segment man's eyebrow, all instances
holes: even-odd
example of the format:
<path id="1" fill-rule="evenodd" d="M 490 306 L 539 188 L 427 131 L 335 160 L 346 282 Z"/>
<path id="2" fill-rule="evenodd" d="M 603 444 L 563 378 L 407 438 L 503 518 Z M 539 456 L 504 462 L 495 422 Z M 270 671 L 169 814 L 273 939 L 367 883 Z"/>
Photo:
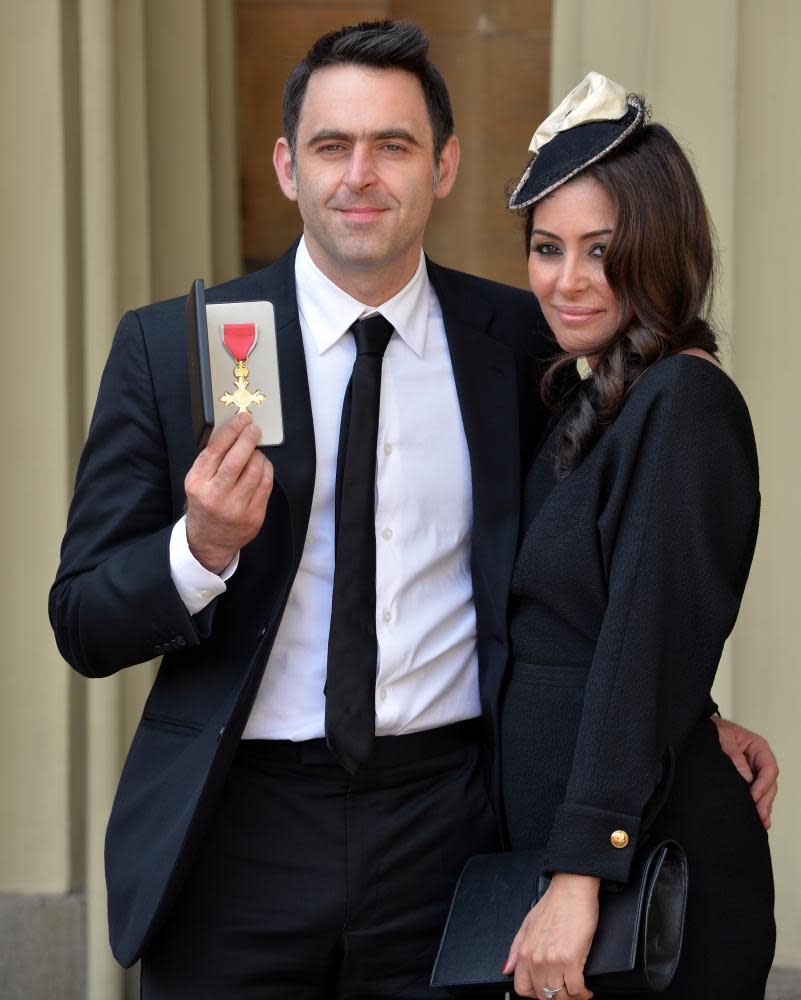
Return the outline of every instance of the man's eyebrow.
<path id="1" fill-rule="evenodd" d="M 371 138 L 377 140 L 396 139 L 400 139 L 408 143 L 418 147 L 422 144 L 407 130 L 402 128 L 390 128 L 372 134 Z"/>
<path id="2" fill-rule="evenodd" d="M 613 229 L 600 229 L 598 230 L 590 231 L 581 235 L 580 239 L 587 239 L 607 235 L 611 235 Z M 554 233 L 540 228 L 534 228 L 532 231 L 532 235 L 536 233 L 537 234 L 555 239 L 561 239 L 561 237 Z"/>
<path id="3" fill-rule="evenodd" d="M 399 139 L 417 147 L 422 145 L 407 129 L 399 127 L 392 127 L 368 134 L 367 138 L 373 141 L 379 141 L 393 139 Z M 356 134 L 334 129 L 321 129 L 309 138 L 306 146 L 312 146 L 321 142 L 336 141 L 354 142 L 359 137 Z"/>

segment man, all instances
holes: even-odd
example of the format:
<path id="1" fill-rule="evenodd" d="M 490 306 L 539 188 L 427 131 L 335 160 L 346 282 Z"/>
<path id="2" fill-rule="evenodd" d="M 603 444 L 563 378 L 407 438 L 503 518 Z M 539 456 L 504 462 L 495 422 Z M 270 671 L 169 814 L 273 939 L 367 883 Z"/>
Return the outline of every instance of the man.
<path id="1" fill-rule="evenodd" d="M 271 300 L 275 306 L 285 428 L 284 444 L 262 449 L 247 415 L 231 419 L 196 458 L 192 445 L 180 299 L 127 314 L 115 338 L 80 467 L 58 575 L 51 596 L 51 616 L 62 653 L 79 672 L 97 677 L 165 653 L 124 769 L 109 825 L 106 854 L 111 940 L 116 957 L 126 966 L 142 955 L 144 998 L 188 998 L 423 998 L 452 886 L 466 857 L 498 845 L 493 745 L 506 653 L 506 601 L 516 542 L 521 468 L 542 418 L 535 401 L 536 359 L 549 351 L 533 299 L 528 294 L 438 267 L 422 257 L 423 232 L 435 199 L 448 196 L 460 161 L 446 87 L 427 57 L 428 40 L 412 26 L 387 21 L 344 29 L 320 39 L 290 77 L 284 97 L 284 131 L 273 156 L 279 183 L 304 218 L 304 238 L 271 268 L 211 290 L 209 301 Z"/>

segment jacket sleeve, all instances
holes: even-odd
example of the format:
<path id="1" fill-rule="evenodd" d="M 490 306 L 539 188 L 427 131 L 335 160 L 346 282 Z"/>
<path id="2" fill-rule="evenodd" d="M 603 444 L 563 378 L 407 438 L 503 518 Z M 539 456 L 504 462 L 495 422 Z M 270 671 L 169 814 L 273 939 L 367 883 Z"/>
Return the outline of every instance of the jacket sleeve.
<path id="1" fill-rule="evenodd" d="M 598 535 L 608 577 L 608 602 L 587 681 L 575 753 L 565 799 L 556 812 L 547 850 L 546 866 L 549 871 L 570 871 L 626 882 L 645 809 L 659 782 L 666 753 L 678 750 L 691 729 L 708 710 L 709 692 L 726 638 L 734 625 L 753 553 L 758 523 L 759 500 L 756 452 L 747 409 L 735 386 L 720 372 L 699 370 L 700 362 L 651 396 L 639 426 L 615 427 L 610 432 L 625 434 L 625 450 L 598 522 Z"/>
<path id="2" fill-rule="evenodd" d="M 95 410 L 79 465 L 58 572 L 49 596 L 49 614 L 60 652 L 75 669 L 87 676 L 106 676 L 122 668 L 197 643 L 209 632 L 213 611 L 208 609 L 194 620 L 186 610 L 171 580 L 168 543 L 173 524 L 181 512 L 175 510 L 171 492 L 170 461 L 155 400 L 149 362 L 137 314 L 128 312 L 119 325 L 101 381 Z"/>

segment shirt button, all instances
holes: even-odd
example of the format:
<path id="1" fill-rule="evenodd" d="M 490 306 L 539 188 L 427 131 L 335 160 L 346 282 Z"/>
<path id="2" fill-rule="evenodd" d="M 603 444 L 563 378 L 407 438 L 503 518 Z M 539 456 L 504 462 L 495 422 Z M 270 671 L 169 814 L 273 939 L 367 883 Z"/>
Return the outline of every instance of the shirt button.
<path id="1" fill-rule="evenodd" d="M 385 687 L 381 686 L 378 692 L 380 701 L 385 701 L 387 696 L 387 692 Z"/>
<path id="2" fill-rule="evenodd" d="M 629 842 L 629 835 L 623 830 L 615 830 L 611 835 L 610 840 L 613 847 L 620 849 L 625 848 Z"/>
<path id="3" fill-rule="evenodd" d="M 383 619 L 385 623 L 390 623 L 392 619 L 392 615 L 389 611 L 385 611 L 383 614 Z"/>
<path id="4" fill-rule="evenodd" d="M 211 591 L 207 589 L 203 589 L 199 591 L 199 596 L 204 599 L 211 598 Z"/>
<path id="5" fill-rule="evenodd" d="M 391 455 L 393 448 L 394 447 L 390 444 L 385 444 L 384 448 L 384 452 L 386 456 L 387 456 Z"/>
<path id="6" fill-rule="evenodd" d="M 393 533 L 391 529 L 387 528 L 382 532 L 382 535 L 385 540 L 389 540 L 393 538 Z"/>

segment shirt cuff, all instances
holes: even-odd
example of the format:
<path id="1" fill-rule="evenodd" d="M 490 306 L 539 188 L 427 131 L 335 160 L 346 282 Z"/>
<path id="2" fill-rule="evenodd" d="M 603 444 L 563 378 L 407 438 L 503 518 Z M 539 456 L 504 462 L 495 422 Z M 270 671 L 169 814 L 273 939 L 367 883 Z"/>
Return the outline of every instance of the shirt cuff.
<path id="1" fill-rule="evenodd" d="M 213 600 L 226 591 L 226 582 L 237 569 L 239 558 L 238 552 L 219 576 L 209 571 L 198 562 L 190 551 L 186 535 L 186 517 L 185 515 L 174 525 L 170 538 L 169 551 L 171 578 L 184 605 L 191 615 L 198 614 Z"/>

